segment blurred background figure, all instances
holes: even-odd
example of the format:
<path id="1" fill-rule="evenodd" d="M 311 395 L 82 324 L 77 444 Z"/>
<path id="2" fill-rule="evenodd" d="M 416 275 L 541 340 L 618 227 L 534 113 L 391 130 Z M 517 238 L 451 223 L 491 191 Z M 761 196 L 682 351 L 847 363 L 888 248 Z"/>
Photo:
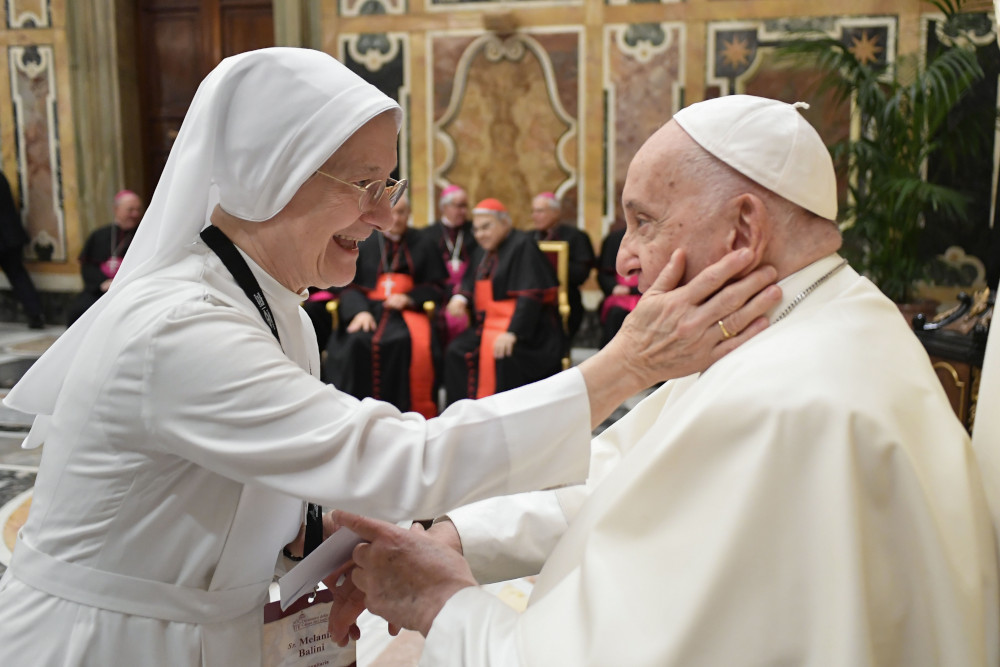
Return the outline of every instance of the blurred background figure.
<path id="1" fill-rule="evenodd" d="M 341 390 L 358 398 L 372 397 L 392 403 L 401 411 L 415 411 L 430 419 L 437 414 L 436 391 L 441 347 L 422 305 L 429 301 L 439 307 L 445 298 L 448 273 L 433 241 L 409 226 L 410 204 L 404 194 L 392 209 L 392 223 L 385 233 L 376 232 L 360 244 L 355 281 L 340 293 L 339 316 L 340 330 L 329 337 L 323 378 Z"/>
<path id="2" fill-rule="evenodd" d="M 22 304 L 28 323 L 28 327 L 34 329 L 43 328 L 45 324 L 40 297 L 23 263 L 23 247 L 30 239 L 21 222 L 21 218 L 17 209 L 9 183 L 5 175 L 0 171 L 0 267 L 6 275 L 15 298 Z"/>
<path id="3" fill-rule="evenodd" d="M 113 222 L 92 232 L 85 243 L 78 258 L 80 262 L 84 288 L 71 305 L 68 313 L 67 326 L 71 325 L 107 291 L 131 243 L 142 216 L 143 210 L 142 201 L 136 193 L 129 190 L 123 190 L 114 195 Z"/>
<path id="4" fill-rule="evenodd" d="M 499 200 L 491 198 L 480 202 L 473 211 L 473 229 L 479 246 L 464 277 L 460 293 L 452 297 L 447 308 L 454 318 L 468 316 L 471 307 L 473 324 L 447 346 L 445 357 L 445 382 L 448 405 L 462 398 L 480 398 L 549 377 L 560 370 L 565 337 L 556 309 L 557 281 L 553 267 L 530 235 L 513 228 L 507 209 Z"/>
<path id="5" fill-rule="evenodd" d="M 635 307 L 640 297 L 638 286 L 638 275 L 633 275 L 624 277 L 618 274 L 616 267 L 616 258 L 626 229 L 622 228 L 609 233 L 603 241 L 599 261 L 597 279 L 604 296 L 600 309 L 601 336 L 600 347 L 604 347 L 618 331 L 624 319 Z"/>
<path id="6" fill-rule="evenodd" d="M 595 259 L 593 247 L 587 234 L 573 226 L 558 223 L 561 217 L 561 203 L 552 192 L 544 192 L 535 196 L 532 202 L 532 210 L 531 214 L 535 229 L 534 236 L 536 240 L 548 240 L 567 241 L 569 248 L 569 272 L 568 297 L 570 308 L 568 327 L 570 343 L 579 329 L 583 316 L 583 306 L 580 291 L 580 287 L 588 278 L 593 268 Z"/>
<path id="7" fill-rule="evenodd" d="M 472 231 L 472 225 L 469 219 L 468 195 L 464 189 L 457 185 L 449 185 L 443 189 L 439 202 L 440 218 L 426 228 L 424 233 L 435 243 L 448 271 L 448 297 L 458 291 L 477 244 Z M 445 345 L 464 330 L 468 323 L 467 318 L 452 316 L 447 312 L 443 313 L 444 324 L 444 339 Z"/>

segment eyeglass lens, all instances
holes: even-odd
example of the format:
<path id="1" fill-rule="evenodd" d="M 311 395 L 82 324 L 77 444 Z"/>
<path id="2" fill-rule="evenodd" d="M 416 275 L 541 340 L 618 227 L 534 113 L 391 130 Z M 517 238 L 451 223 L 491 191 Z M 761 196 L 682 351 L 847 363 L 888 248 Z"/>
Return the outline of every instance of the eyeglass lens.
<path id="1" fill-rule="evenodd" d="M 394 182 L 387 187 L 387 181 L 376 181 L 371 183 L 366 187 L 359 204 L 362 211 L 367 211 L 376 206 L 381 200 L 384 195 L 388 194 L 389 202 L 390 207 L 395 206 L 404 193 L 408 182 L 404 179 L 403 180 Z"/>

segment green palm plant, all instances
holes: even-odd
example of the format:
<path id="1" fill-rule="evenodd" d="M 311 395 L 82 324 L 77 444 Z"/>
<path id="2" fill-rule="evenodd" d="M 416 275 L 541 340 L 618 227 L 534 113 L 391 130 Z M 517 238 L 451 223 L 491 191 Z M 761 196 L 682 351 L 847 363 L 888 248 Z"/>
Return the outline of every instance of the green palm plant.
<path id="1" fill-rule="evenodd" d="M 929 158 L 952 164 L 963 158 L 963 153 L 974 148 L 962 128 L 948 122 L 950 114 L 973 86 L 985 77 L 972 42 L 956 38 L 927 55 L 923 62 L 915 54 L 899 58 L 892 68 L 862 62 L 838 38 L 802 36 L 782 47 L 783 55 L 818 68 L 821 73 L 819 92 L 830 92 L 835 103 L 852 104 L 860 122 L 860 133 L 830 147 L 837 163 L 846 164 L 850 175 L 848 201 L 841 214 L 845 238 L 845 254 L 891 298 L 899 302 L 910 300 L 914 283 L 924 275 L 925 265 L 918 252 L 926 215 L 932 214 L 939 220 L 962 220 L 969 198 L 955 188 L 926 180 L 925 169 Z M 946 26 L 960 23 L 963 0 L 930 0 L 945 16 Z"/>

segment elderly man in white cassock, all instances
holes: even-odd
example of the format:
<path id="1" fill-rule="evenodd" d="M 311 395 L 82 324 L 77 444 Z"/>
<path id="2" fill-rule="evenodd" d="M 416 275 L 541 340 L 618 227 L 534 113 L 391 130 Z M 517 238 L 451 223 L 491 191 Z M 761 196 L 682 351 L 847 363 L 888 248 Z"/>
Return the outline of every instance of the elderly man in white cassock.
<path id="1" fill-rule="evenodd" d="M 997 408 L 1000 403 L 1000 326 L 997 322 L 994 306 L 994 322 L 991 326 L 984 359 L 978 397 L 978 404 L 972 438 L 973 447 L 980 465 L 983 480 L 993 519 L 994 539 L 1000 538 L 1000 412 Z M 998 22 L 1000 20 L 1000 0 L 995 0 L 994 4 Z M 996 546 L 1000 550 L 1000 540 Z M 1000 291 L 1000 285 L 994 288 Z"/>
<path id="2" fill-rule="evenodd" d="M 628 226 L 618 258 L 619 273 L 636 275 L 643 290 L 678 248 L 687 251 L 686 280 L 731 249 L 744 248 L 778 270 L 784 300 L 770 312 L 770 328 L 702 373 L 667 382 L 595 441 L 587 485 L 493 499 L 455 510 L 424 534 L 340 512 L 334 518 L 371 541 L 355 548 L 353 579 L 373 612 L 427 635 L 422 665 L 619 665 L 659 667 L 705 665 L 997 665 L 998 599 L 994 545 L 983 488 L 968 438 L 951 410 L 926 354 L 893 304 L 838 256 L 837 199 L 833 163 L 819 136 L 794 105 L 748 96 L 732 96 L 698 103 L 680 112 L 648 140 L 631 162 L 622 198 Z M 527 610 L 519 614 L 475 585 L 540 571 Z M 342 614 L 334 616 L 333 631 L 342 634 Z"/>

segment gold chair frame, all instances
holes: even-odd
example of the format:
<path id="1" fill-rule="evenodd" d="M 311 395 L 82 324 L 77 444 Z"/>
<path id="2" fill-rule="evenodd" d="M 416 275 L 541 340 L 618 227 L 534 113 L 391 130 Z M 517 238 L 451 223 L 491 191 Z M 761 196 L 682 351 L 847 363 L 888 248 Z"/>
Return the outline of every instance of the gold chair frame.
<path id="1" fill-rule="evenodd" d="M 544 241 L 537 241 L 539 249 L 545 254 L 556 254 L 556 271 L 558 283 L 558 300 L 557 305 L 564 332 L 569 337 L 569 325 L 570 307 L 568 297 L 569 275 L 569 245 L 567 241 Z M 568 369 L 571 365 L 571 359 L 568 354 L 562 358 L 562 370 Z"/>

